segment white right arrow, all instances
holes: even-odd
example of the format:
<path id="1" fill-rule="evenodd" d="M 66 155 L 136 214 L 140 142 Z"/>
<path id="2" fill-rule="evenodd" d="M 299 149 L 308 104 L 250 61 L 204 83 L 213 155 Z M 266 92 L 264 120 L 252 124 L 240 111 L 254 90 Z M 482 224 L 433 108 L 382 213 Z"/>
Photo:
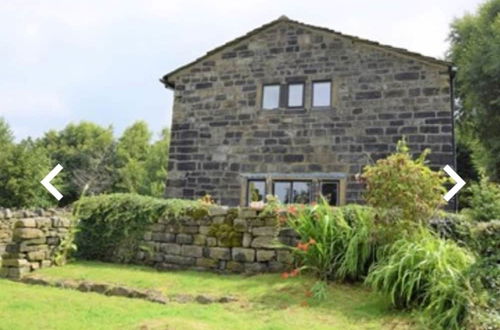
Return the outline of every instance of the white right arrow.
<path id="1" fill-rule="evenodd" d="M 50 182 L 63 168 L 60 164 L 57 164 L 49 173 L 46 177 L 42 179 L 40 183 L 59 201 L 63 196 Z"/>
<path id="2" fill-rule="evenodd" d="M 450 189 L 444 196 L 444 198 L 447 202 L 467 183 L 448 165 L 444 166 L 444 171 L 456 182 L 455 186 Z"/>

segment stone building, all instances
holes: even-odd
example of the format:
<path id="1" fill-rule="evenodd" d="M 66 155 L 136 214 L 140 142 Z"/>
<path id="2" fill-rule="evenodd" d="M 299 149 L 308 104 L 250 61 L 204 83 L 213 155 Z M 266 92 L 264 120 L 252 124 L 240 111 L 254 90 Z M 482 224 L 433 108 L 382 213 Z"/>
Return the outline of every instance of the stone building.
<path id="1" fill-rule="evenodd" d="M 210 193 L 220 204 L 237 205 L 260 199 L 267 194 L 275 194 L 284 202 L 308 202 L 323 194 L 334 204 L 361 201 L 363 188 L 354 178 L 365 165 L 394 151 L 398 140 L 405 135 L 413 153 L 419 153 L 426 148 L 431 148 L 430 163 L 436 169 L 455 162 L 454 148 L 451 63 L 322 28 L 281 17 L 215 49 L 198 59 L 164 76 L 160 81 L 174 92 L 173 118 L 167 191 L 167 197 L 192 199 Z"/>

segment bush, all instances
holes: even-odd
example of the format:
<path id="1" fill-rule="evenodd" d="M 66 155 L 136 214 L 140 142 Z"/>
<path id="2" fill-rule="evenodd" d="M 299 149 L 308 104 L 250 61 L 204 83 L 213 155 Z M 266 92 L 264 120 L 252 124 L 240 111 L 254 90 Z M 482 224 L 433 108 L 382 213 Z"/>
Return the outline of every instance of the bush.
<path id="1" fill-rule="evenodd" d="M 338 279 L 342 280 L 346 279 L 355 280 L 365 275 L 375 255 L 375 244 L 372 237 L 373 219 L 373 212 L 371 208 L 356 205 L 339 208 L 332 208 L 324 199 L 318 205 L 297 207 L 293 206 L 289 207 L 288 225 L 300 235 L 301 241 L 293 250 L 302 269 L 310 270 L 317 277 L 321 280 Z"/>
<path id="2" fill-rule="evenodd" d="M 165 217 L 175 220 L 182 216 L 188 215 L 197 218 L 207 215 L 207 205 L 201 202 L 175 199 L 161 199 L 133 194 L 110 194 L 83 198 L 76 203 L 79 208 L 79 227 L 76 237 L 76 244 L 78 248 L 77 256 L 87 259 L 107 261 L 129 262 L 134 258 L 139 242 L 149 225 Z"/>
<path id="3" fill-rule="evenodd" d="M 489 182 L 485 179 L 482 179 L 479 183 L 470 185 L 469 191 L 471 194 L 469 201 L 470 208 L 463 211 L 476 221 L 481 221 L 500 220 L 500 185 L 495 183 Z"/>
<path id="4" fill-rule="evenodd" d="M 372 268 L 365 281 L 376 290 L 389 295 L 394 305 L 400 308 L 407 308 L 418 307 L 422 308 L 433 326 L 445 329 L 460 328 L 467 315 L 469 305 L 473 305 L 474 293 L 469 282 L 468 275 L 469 270 L 474 261 L 474 257 L 466 250 L 460 247 L 452 241 L 440 239 L 426 230 L 422 228 L 413 239 L 404 238 L 387 247 L 383 258 L 376 264 Z"/>
<path id="5" fill-rule="evenodd" d="M 424 151 L 417 160 L 412 159 L 405 142 L 402 140 L 398 142 L 397 152 L 384 159 L 378 160 L 375 165 L 366 166 L 361 177 L 366 184 L 366 189 L 365 198 L 368 204 L 376 208 L 395 209 L 400 211 L 402 219 L 407 221 L 414 222 L 427 221 L 439 206 L 444 204 L 443 196 L 446 191 L 444 187 L 446 180 L 441 172 L 432 171 L 429 167 L 425 165 L 425 158 L 429 150 Z"/>

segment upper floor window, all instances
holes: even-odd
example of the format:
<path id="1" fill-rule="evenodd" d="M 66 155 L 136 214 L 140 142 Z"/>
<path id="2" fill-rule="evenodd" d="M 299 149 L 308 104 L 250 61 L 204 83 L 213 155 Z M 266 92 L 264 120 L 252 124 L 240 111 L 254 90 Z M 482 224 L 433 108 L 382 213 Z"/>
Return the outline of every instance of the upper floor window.
<path id="1" fill-rule="evenodd" d="M 274 84 L 270 85 L 264 85 L 263 90 L 262 108 L 268 110 L 275 109 L 279 108 L 280 102 L 280 85 L 278 84 Z"/>
<path id="2" fill-rule="evenodd" d="M 312 87 L 312 104 L 313 108 L 322 108 L 331 106 L 331 81 L 316 81 L 318 82 L 313 82 Z"/>
<path id="3" fill-rule="evenodd" d="M 303 107 L 304 105 L 304 83 L 290 83 L 288 86 L 288 100 L 287 107 L 291 108 L 296 107 Z"/>

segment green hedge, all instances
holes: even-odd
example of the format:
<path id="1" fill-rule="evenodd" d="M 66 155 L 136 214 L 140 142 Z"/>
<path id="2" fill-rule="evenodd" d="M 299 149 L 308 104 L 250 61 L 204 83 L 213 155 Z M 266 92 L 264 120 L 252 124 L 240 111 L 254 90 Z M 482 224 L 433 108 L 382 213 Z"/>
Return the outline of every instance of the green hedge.
<path id="1" fill-rule="evenodd" d="M 200 202 L 176 199 L 161 199 L 133 194 L 110 194 L 82 198 L 74 207 L 75 211 L 79 220 L 78 229 L 76 236 L 76 243 L 78 247 L 77 256 L 86 259 L 120 262 L 128 262 L 132 260 L 139 247 L 139 242 L 148 226 L 165 217 L 174 220 L 187 215 L 199 219 L 208 213 L 207 205 Z"/>

